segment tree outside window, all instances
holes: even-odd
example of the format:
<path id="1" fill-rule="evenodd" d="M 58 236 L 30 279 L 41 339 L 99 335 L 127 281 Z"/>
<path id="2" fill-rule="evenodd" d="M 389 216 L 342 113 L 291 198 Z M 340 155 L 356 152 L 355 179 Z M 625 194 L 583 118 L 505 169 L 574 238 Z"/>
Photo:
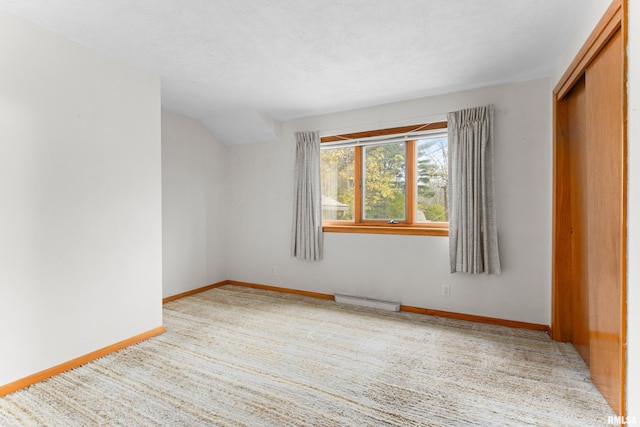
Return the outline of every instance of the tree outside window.
<path id="1" fill-rule="evenodd" d="M 336 145 L 322 148 L 321 155 L 323 221 L 327 223 L 340 222 L 356 225 L 384 225 L 393 224 L 416 226 L 448 222 L 447 189 L 448 177 L 446 129 L 442 130 L 443 125 L 437 133 L 422 135 L 413 139 L 400 139 L 396 134 L 360 144 Z"/>

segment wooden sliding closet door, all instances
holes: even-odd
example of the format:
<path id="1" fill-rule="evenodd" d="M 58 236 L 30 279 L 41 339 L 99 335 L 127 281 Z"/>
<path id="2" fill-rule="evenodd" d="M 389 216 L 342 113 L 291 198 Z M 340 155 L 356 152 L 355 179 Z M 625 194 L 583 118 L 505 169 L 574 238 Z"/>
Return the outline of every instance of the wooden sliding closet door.
<path id="1" fill-rule="evenodd" d="M 587 238 L 589 249 L 586 267 L 588 272 L 589 352 L 589 365 L 592 379 L 615 410 L 620 411 L 623 406 L 623 384 L 625 364 L 624 349 L 624 288 L 625 283 L 624 260 L 624 198 L 623 91 L 623 49 L 621 31 L 617 31 L 587 69 L 585 78 L 587 106 L 586 110 L 587 130 L 587 165 L 588 171 L 586 183 L 588 219 Z"/>
<path id="2" fill-rule="evenodd" d="M 554 228 L 554 294 L 552 336 L 555 340 L 570 341 L 588 364 L 592 380 L 618 415 L 625 415 L 626 311 L 625 299 L 626 279 L 625 179 L 624 90 L 624 54 L 622 30 L 615 26 L 581 71 L 576 73 L 571 86 L 555 91 Z"/>
<path id="3" fill-rule="evenodd" d="M 572 327 L 570 340 L 585 361 L 589 364 L 589 294 L 588 253 L 588 219 L 587 192 L 585 187 L 589 174 L 587 163 L 587 106 L 585 80 L 583 76 L 571 90 L 565 99 L 567 111 L 567 137 L 570 205 L 570 221 L 569 225 L 570 243 L 570 251 L 571 315 L 571 323 Z"/>

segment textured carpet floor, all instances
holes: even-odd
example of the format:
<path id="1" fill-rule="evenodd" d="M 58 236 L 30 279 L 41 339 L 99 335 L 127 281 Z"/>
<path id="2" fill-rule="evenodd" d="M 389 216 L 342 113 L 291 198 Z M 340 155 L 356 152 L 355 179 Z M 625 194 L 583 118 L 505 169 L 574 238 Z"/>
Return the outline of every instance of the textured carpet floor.
<path id="1" fill-rule="evenodd" d="M 607 425 L 607 417 L 614 414 L 588 378 L 588 370 L 572 346 L 551 341 L 544 333 L 406 313 L 393 313 L 341 305 L 328 301 L 227 285 L 164 305 L 165 333 L 0 399 L 0 426 L 190 426 L 217 425 L 242 426 L 524 426 L 584 426 Z"/>

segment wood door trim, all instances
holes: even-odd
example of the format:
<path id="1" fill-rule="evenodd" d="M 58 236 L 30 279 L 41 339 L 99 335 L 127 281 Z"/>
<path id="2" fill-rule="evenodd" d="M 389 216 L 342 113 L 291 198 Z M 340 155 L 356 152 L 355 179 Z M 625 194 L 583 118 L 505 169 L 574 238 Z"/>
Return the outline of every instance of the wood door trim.
<path id="1" fill-rule="evenodd" d="M 621 232 L 622 234 L 621 245 L 621 266 L 622 270 L 621 291 L 622 304 L 621 305 L 621 314 L 622 318 L 621 327 L 621 334 L 623 346 L 621 365 L 621 383 L 622 415 L 627 415 L 627 396 L 626 392 L 627 386 L 627 331 L 628 325 L 627 321 L 628 317 L 627 312 L 627 288 L 628 284 L 627 279 L 628 265 L 627 260 L 628 254 L 627 250 L 628 230 L 628 157 L 628 73 L 628 0 L 622 0 L 622 24 L 621 28 L 623 48 L 623 52 L 622 111 L 622 180 Z"/>
<path id="2" fill-rule="evenodd" d="M 562 99 L 571 89 L 589 65 L 609 40 L 622 25 L 623 21 L 623 0 L 614 0 L 611 4 L 563 75 L 554 89 L 554 98 L 556 101 Z"/>

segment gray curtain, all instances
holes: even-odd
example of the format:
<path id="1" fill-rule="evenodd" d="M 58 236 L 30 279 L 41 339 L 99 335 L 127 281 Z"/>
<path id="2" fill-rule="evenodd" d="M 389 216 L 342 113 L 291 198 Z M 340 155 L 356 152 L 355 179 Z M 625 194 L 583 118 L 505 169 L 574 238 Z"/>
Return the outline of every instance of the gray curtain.
<path id="1" fill-rule="evenodd" d="M 501 274 L 501 269 L 498 246 L 495 207 L 493 148 L 493 105 L 468 109 L 447 114 L 448 125 L 449 175 L 449 241 L 451 272 Z"/>
<path id="2" fill-rule="evenodd" d="M 321 199 L 320 164 L 320 140 L 318 132 L 296 132 L 296 154 L 294 184 L 294 208 L 292 238 L 292 256 L 307 260 L 321 260 L 323 255 L 323 247 Z"/>

